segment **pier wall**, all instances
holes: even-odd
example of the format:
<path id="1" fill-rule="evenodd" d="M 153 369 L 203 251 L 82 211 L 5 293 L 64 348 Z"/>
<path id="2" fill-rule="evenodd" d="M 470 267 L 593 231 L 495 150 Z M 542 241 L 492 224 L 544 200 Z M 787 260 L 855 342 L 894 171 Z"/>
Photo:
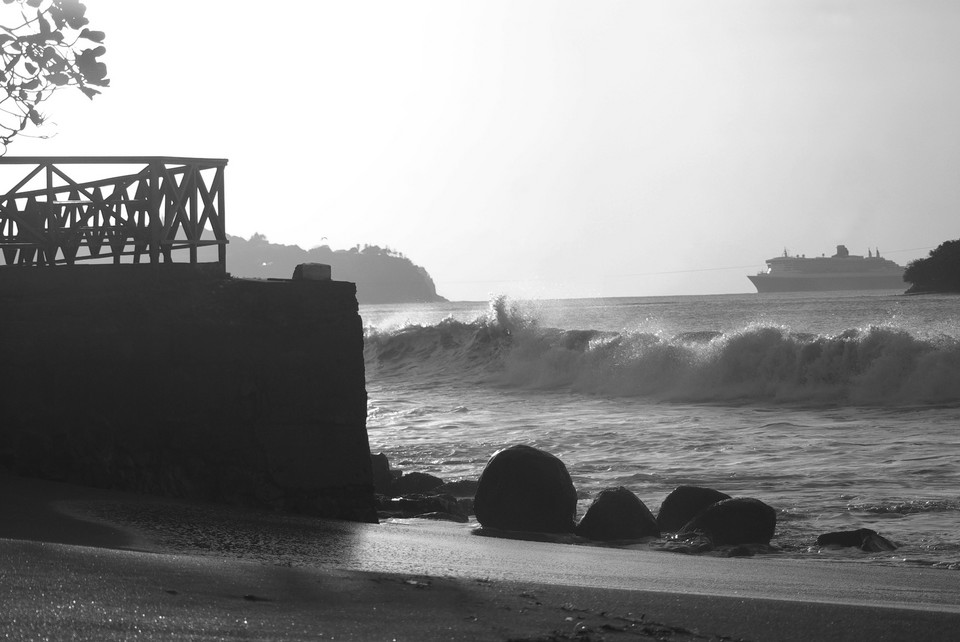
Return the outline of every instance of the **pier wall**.
<path id="1" fill-rule="evenodd" d="M 217 267 L 176 264 L 21 268 L 0 268 L 0 464 L 22 474 L 95 486 L 268 507 L 360 521 L 376 521 L 367 434 L 362 327 L 353 283 L 329 281 L 258 281 L 227 278 Z"/>

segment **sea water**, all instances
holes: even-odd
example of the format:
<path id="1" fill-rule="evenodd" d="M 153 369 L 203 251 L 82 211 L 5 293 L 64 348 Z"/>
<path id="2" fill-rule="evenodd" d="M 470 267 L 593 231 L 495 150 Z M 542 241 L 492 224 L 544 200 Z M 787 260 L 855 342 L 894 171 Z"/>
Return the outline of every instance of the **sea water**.
<path id="1" fill-rule="evenodd" d="M 423 305 L 361 306 L 365 335 L 369 438 L 372 452 L 385 452 L 396 469 L 428 472 L 446 479 L 476 479 L 496 449 L 524 443 L 553 453 L 565 463 L 579 492 L 581 514 L 600 489 L 623 485 L 638 495 L 654 513 L 670 490 L 681 484 L 708 486 L 735 496 L 755 497 L 776 508 L 778 519 L 773 554 L 960 568 L 960 298 L 946 295 L 907 296 L 895 293 L 851 292 L 526 301 L 459 302 Z M 814 545 L 818 533 L 869 527 L 901 546 L 893 553 L 822 550 Z"/>

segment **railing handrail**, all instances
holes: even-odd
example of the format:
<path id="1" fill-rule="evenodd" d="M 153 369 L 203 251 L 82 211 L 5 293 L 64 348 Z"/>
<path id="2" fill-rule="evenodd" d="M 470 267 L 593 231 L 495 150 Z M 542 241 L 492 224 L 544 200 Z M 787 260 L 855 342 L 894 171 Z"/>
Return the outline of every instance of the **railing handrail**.
<path id="1" fill-rule="evenodd" d="M 0 165 L 17 164 L 148 164 L 152 163 L 208 165 L 215 166 L 226 166 L 229 159 L 162 156 L 0 156 Z"/>

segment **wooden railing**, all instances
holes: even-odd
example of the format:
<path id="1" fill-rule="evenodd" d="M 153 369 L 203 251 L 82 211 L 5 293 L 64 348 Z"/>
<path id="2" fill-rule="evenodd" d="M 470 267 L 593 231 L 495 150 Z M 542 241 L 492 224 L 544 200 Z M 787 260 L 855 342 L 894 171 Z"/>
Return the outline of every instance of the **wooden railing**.
<path id="1" fill-rule="evenodd" d="M 217 246 L 217 261 L 225 272 L 227 243 L 224 215 L 224 171 L 228 160 L 172 157 L 0 157 L 0 175 L 17 182 L 0 197 L 0 266 L 51 266 L 61 264 L 73 265 L 79 261 L 104 261 L 140 263 L 143 257 L 154 264 L 173 262 L 173 252 L 181 250 L 189 251 L 189 263 L 198 263 L 198 247 Z M 111 169 L 121 175 L 102 176 Z M 18 170 L 25 165 L 25 174 Z"/>

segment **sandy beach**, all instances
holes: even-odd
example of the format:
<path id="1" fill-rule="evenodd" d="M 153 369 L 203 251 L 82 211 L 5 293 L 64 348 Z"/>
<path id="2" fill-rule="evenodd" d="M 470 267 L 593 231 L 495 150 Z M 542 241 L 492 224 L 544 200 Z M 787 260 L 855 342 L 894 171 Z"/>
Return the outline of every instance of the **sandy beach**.
<path id="1" fill-rule="evenodd" d="M 952 571 L 848 562 L 777 559 L 775 555 L 732 559 L 478 537 L 462 525 L 414 520 L 373 525 L 321 520 L 106 491 L 0 474 L 0 636 L 9 639 L 49 639 L 494 640 L 617 640 L 640 639 L 699 640 L 952 640 L 960 623 L 960 583 Z"/>

